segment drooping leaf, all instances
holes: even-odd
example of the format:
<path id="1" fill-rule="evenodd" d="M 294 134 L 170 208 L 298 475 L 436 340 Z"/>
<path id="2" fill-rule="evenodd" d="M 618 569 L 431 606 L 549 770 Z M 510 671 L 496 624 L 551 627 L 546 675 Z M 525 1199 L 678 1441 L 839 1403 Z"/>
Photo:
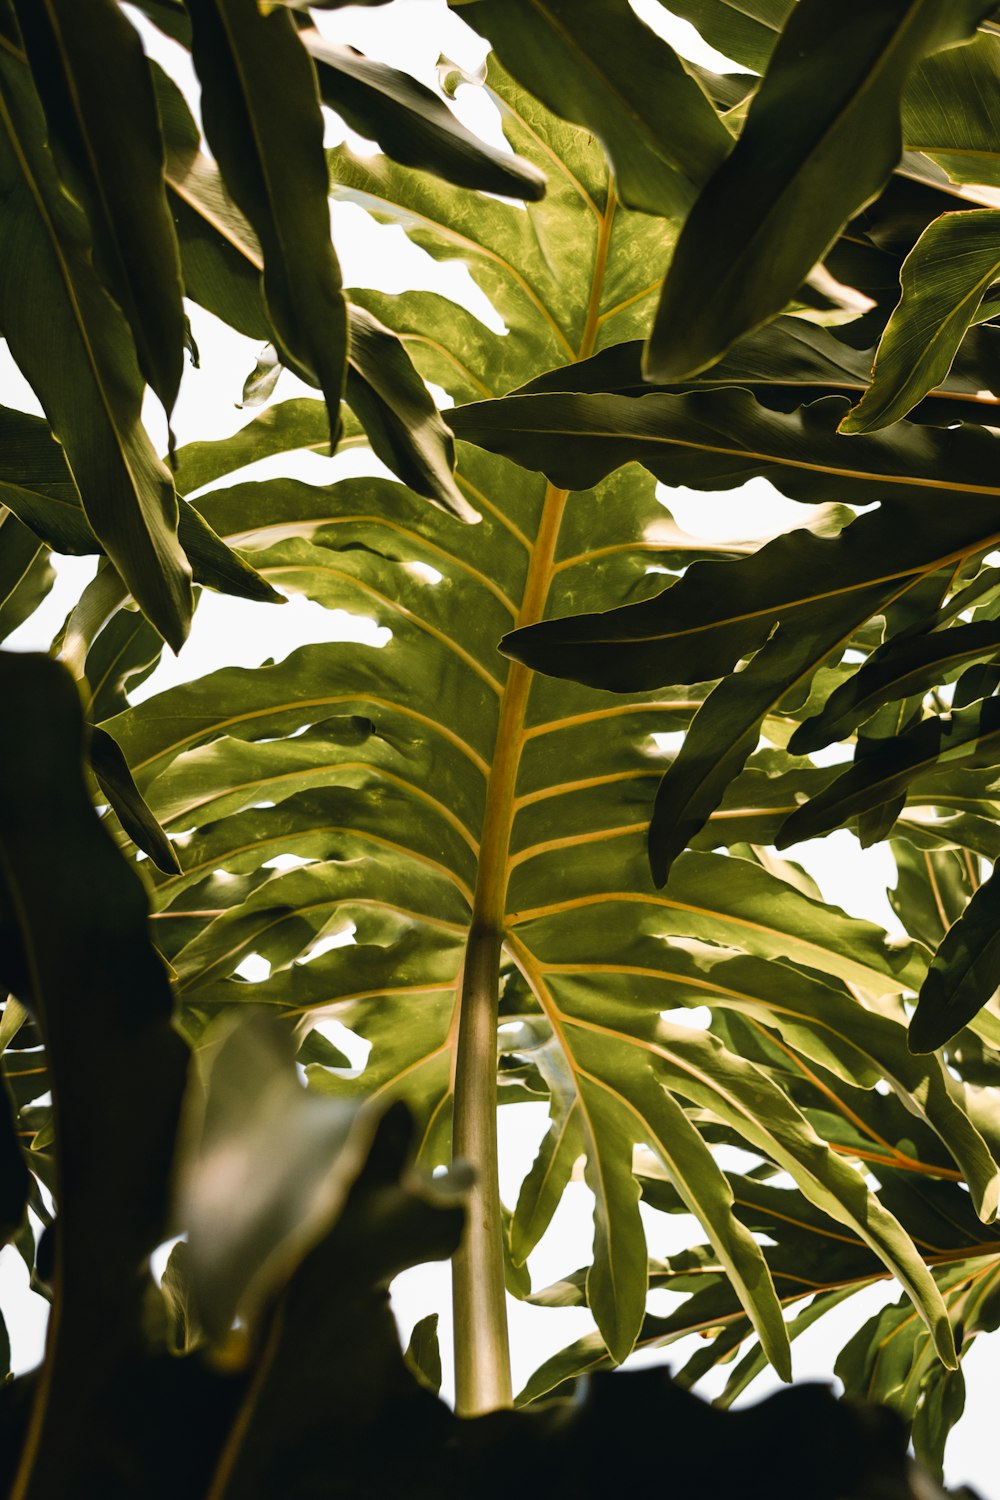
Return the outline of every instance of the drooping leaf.
<path id="1" fill-rule="evenodd" d="M 733 140 L 709 101 L 671 48 L 643 23 L 624 0 L 479 0 L 466 8 L 465 18 L 490 40 L 503 65 L 556 113 L 592 131 L 601 139 L 614 168 L 619 196 L 627 207 L 667 216 L 685 212 L 700 188 L 729 151 Z"/>
<path id="2" fill-rule="evenodd" d="M 544 196 L 545 178 L 536 167 L 483 142 L 461 123 L 437 94 L 410 76 L 349 48 L 331 43 L 310 28 L 299 34 L 317 65 L 320 95 L 358 134 L 377 141 L 385 153 L 403 165 L 430 171 L 458 186 L 534 201 Z"/>
<path id="3" fill-rule="evenodd" d="M 703 191 L 686 222 L 669 269 L 646 356 L 646 375 L 660 381 L 683 379 L 712 364 L 739 338 L 781 312 L 847 221 L 878 192 L 897 163 L 902 147 L 900 112 L 902 93 L 911 70 L 927 54 L 967 38 L 991 8 L 984 0 L 953 4 L 945 11 L 931 0 L 877 0 L 847 29 L 826 0 L 799 0 L 784 26 L 736 146 Z"/>
<path id="4" fill-rule="evenodd" d="M 349 313 L 350 349 L 346 394 L 350 405 L 361 422 L 374 452 L 415 492 L 432 499 L 467 522 L 479 520 L 479 514 L 461 493 L 454 477 L 454 447 L 452 439 L 428 391 L 411 364 L 399 339 L 361 307 L 352 306 Z"/>
<path id="5" fill-rule="evenodd" d="M 65 0 L 43 0 L 38 4 L 13 0 L 35 82 L 46 113 L 50 143 L 70 175 L 70 189 L 83 192 L 99 266 L 127 318 L 135 343 L 140 369 L 169 414 L 176 399 L 182 373 L 184 329 L 179 254 L 164 187 L 164 151 L 149 72 L 138 35 L 114 0 L 102 0 L 86 9 Z M 115 78 L 114 90 L 107 89 L 109 72 Z"/>
<path id="6" fill-rule="evenodd" d="M 979 210 L 971 212 L 942 215 L 929 226 L 904 262 L 901 273 L 902 296 L 878 347 L 869 390 L 841 423 L 842 433 L 870 432 L 886 426 L 906 415 L 928 392 L 946 378 L 959 345 L 969 326 L 979 318 L 992 316 L 991 306 L 983 307 L 984 296 L 1000 274 L 1000 211 Z"/>
<path id="7" fill-rule="evenodd" d="M 266 332 L 258 290 L 259 273 L 264 266 L 263 253 L 254 230 L 229 198 L 216 169 L 199 153 L 197 129 L 177 88 L 162 76 L 158 79 L 161 104 L 167 119 L 168 179 L 180 213 L 180 236 L 188 294 L 253 338 Z M 345 396 L 360 419 L 375 453 L 413 489 L 470 521 L 477 514 L 455 487 L 453 439 L 397 337 L 361 307 L 350 304 L 347 309 L 349 343 Z M 282 369 L 276 352 L 252 389 L 256 401 L 269 395 Z M 188 466 L 177 478 L 182 492 L 192 489 Z M 321 448 L 319 425 L 315 423 L 309 446 Z M 306 438 L 303 432 L 294 445 L 302 446 Z M 259 436 L 256 428 L 243 441 Z"/>
<path id="8" fill-rule="evenodd" d="M 90 733 L 89 749 L 91 766 L 101 788 L 130 838 L 165 873 L 180 873 L 180 866 L 172 846 L 135 786 L 126 761 L 113 737 L 99 727 L 93 726 Z"/>
<path id="9" fill-rule="evenodd" d="M 0 322 L 14 358 L 37 393 L 65 455 L 90 525 L 143 610 L 176 650 L 186 636 L 190 616 L 190 570 L 177 537 L 177 501 L 169 474 L 157 457 L 141 422 L 142 384 L 127 323 L 94 274 L 86 225 L 80 210 L 62 188 L 45 145 L 44 120 L 24 64 L 4 51 L 0 64 L 0 160 L 5 206 L 0 231 L 5 237 L 4 274 L 0 281 Z"/>
<path id="10" fill-rule="evenodd" d="M 974 893 L 963 913 L 948 930 L 935 954 L 919 994 L 917 1008 L 910 1025 L 910 1045 L 915 1052 L 929 1052 L 945 1044 L 978 1013 L 1000 985 L 1000 953 L 998 949 L 998 903 L 1000 899 L 1000 885 L 994 872 Z"/>
<path id="11" fill-rule="evenodd" d="M 329 226 L 326 167 L 322 155 L 322 121 L 314 69 L 289 16 L 279 11 L 263 16 L 253 0 L 191 0 L 192 54 L 203 88 L 202 106 L 206 135 L 233 199 L 250 222 L 264 253 L 263 292 L 275 339 L 285 363 L 324 392 L 333 442 L 340 431 L 339 409 L 345 381 L 348 341 L 346 307 Z"/>

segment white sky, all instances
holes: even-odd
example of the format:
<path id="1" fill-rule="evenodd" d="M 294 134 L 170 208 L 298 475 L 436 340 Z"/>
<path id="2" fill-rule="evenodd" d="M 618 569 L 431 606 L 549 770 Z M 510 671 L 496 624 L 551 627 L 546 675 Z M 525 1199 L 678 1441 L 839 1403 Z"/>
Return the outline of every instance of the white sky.
<path id="1" fill-rule="evenodd" d="M 296 598 L 280 610 L 204 592 L 189 640 L 176 659 L 169 654 L 136 699 L 231 663 L 253 666 L 311 640 L 371 639 L 372 623 Z M 471 71 L 482 61 L 486 47 L 442 0 L 395 0 L 382 8 L 351 7 L 322 15 L 318 23 L 331 40 L 349 43 L 436 86 L 436 62 L 442 53 Z M 431 288 L 451 297 L 496 326 L 496 317 L 462 264 L 438 264 L 396 230 L 377 226 L 353 205 L 333 205 L 334 233 L 346 283 L 393 292 L 409 288 Z M 188 306 L 202 369 L 187 369 L 173 422 L 179 443 L 229 435 L 252 415 L 237 409 L 244 380 L 256 361 L 258 347 L 192 304 Z M 894 868 L 886 850 L 861 851 L 852 835 L 844 832 L 786 855 L 807 864 L 828 899 L 897 933 L 900 929 L 884 894 Z M 762 479 L 741 490 L 714 495 L 662 490 L 678 523 L 694 535 L 747 538 L 802 523 L 803 508 L 781 497 Z M 991 1434 L 993 1393 L 1000 1376 L 1000 1352 L 981 1336 L 965 1364 L 969 1393 L 966 1414 L 949 1445 L 948 1481 L 992 1485 L 996 1477 Z M 544 1359 L 594 1327 L 586 1309 L 535 1309 L 508 1298 L 515 1391 Z M 592 1240 L 591 1194 L 582 1181 L 572 1183 L 548 1232 L 528 1263 L 537 1288 L 586 1263 Z M 795 1377 L 831 1380 L 835 1356 L 856 1328 L 898 1289 L 879 1284 L 856 1296 L 792 1344 Z M 0 1302 L 9 1328 L 16 1373 L 35 1365 L 41 1354 L 47 1306 L 29 1291 L 21 1257 L 9 1246 L 0 1253 Z M 439 1310 L 446 1395 L 451 1387 L 449 1267 L 435 1264 L 409 1272 L 394 1284 L 394 1302 L 404 1335 L 428 1310 Z M 525 1105 L 501 1112 L 501 1187 L 511 1205 L 547 1124 L 544 1105 Z M 39 611 L 6 644 L 21 649 L 46 649 L 96 563 L 87 559 L 58 559 L 58 583 Z M 258 479 L 277 471 L 319 484 L 356 474 L 386 472 L 373 456 L 354 450 L 330 460 L 309 454 L 266 461 L 243 473 Z M 687 56 L 721 71 L 728 66 L 687 23 L 670 16 L 656 0 L 630 0 L 636 12 Z M 654 1214 L 643 1207 L 654 1257 L 704 1239 L 693 1219 Z M 465 124 L 493 143 L 504 146 L 497 113 L 481 92 L 463 87 L 453 105 Z M 195 101 L 198 90 L 184 52 L 144 25 L 148 48 Z M 0 402 L 34 412 L 41 409 L 0 342 Z M 668 1349 L 633 1356 L 630 1365 L 665 1362 L 677 1369 L 702 1343 L 694 1336 Z M 146 418 L 155 437 L 165 446 L 163 415 L 150 399 Z M 779 1384 L 769 1372 L 756 1381 L 743 1401 L 765 1395 Z M 278 385 L 277 400 L 305 390 L 287 371 Z M 724 1369 L 699 1384 L 698 1391 L 710 1396 L 725 1384 Z M 662 1313 L 679 1299 L 668 1293 L 655 1293 L 649 1309 Z M 345 136 L 331 119 L 329 144 Z M 356 148 L 370 148 L 347 132 Z"/>

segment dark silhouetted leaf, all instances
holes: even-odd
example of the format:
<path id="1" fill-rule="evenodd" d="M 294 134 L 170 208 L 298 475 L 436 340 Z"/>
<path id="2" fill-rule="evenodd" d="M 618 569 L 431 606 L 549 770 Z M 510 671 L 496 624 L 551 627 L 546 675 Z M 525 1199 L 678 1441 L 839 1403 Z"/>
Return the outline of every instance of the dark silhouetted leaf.
<path id="1" fill-rule="evenodd" d="M 902 147 L 899 111 L 908 74 L 926 54 L 966 38 L 991 8 L 987 0 L 958 0 L 945 10 L 934 0 L 873 0 L 847 29 L 826 0 L 799 0 L 787 20 L 736 146 L 703 191 L 683 228 L 668 273 L 646 357 L 646 375 L 660 381 L 684 379 L 712 364 L 739 338 L 781 312 L 847 221 L 877 193 L 897 164 Z"/>
<path id="2" fill-rule="evenodd" d="M 83 193 L 98 262 L 127 317 L 136 345 L 140 369 L 169 414 L 177 397 L 182 372 L 184 331 L 179 255 L 164 188 L 164 150 L 149 71 L 138 35 L 114 0 L 99 0 L 86 8 L 67 0 L 13 0 L 48 124 L 50 141 L 75 190 Z M 115 88 L 108 89 L 109 74 L 114 76 Z"/>
<path id="3" fill-rule="evenodd" d="M 974 893 L 963 913 L 947 931 L 935 955 L 921 989 L 909 1032 L 910 1046 L 916 1053 L 929 1052 L 943 1045 L 972 1020 L 1000 985 L 1000 883 L 995 872 Z"/>
<path id="4" fill-rule="evenodd" d="M 289 15 L 278 12 L 262 16 L 254 0 L 190 0 L 194 60 L 203 88 L 202 108 L 206 134 L 232 197 L 252 225 L 263 250 L 265 299 L 275 339 L 284 362 L 324 392 L 333 442 L 340 431 L 339 408 L 345 382 L 348 338 L 346 308 L 337 260 L 331 243 L 327 200 L 327 172 L 322 153 L 322 121 L 314 69 Z"/>

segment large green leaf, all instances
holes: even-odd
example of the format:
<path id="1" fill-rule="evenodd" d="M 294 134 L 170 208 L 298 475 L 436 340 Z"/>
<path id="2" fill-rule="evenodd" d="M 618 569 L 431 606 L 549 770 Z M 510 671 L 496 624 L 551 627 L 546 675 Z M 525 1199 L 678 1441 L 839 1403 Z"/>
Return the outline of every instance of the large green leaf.
<path id="1" fill-rule="evenodd" d="M 647 1263 L 637 1196 L 650 1147 L 680 1204 L 703 1219 L 716 1280 L 711 1307 L 685 1309 L 676 1326 L 727 1329 L 698 1369 L 757 1334 L 780 1369 L 787 1358 L 779 1304 L 803 1296 L 803 1253 L 823 1262 L 824 1296 L 890 1273 L 901 1278 L 949 1364 L 952 1338 L 933 1274 L 926 1217 L 907 1194 L 876 1196 L 866 1173 L 967 1184 L 966 1217 L 995 1209 L 997 1121 L 939 1060 L 909 1054 L 901 996 L 919 989 L 928 952 L 823 903 L 804 874 L 763 851 L 790 813 L 834 782 L 837 771 L 790 758 L 781 747 L 854 669 L 830 659 L 844 641 L 864 659 L 887 631 L 964 629 L 950 620 L 993 599 L 978 560 L 997 541 L 993 443 L 984 433 L 913 424 L 870 439 L 838 436 L 843 394 L 797 410 L 798 393 L 859 392 L 866 359 L 809 326 L 768 330 L 745 363 L 691 391 L 639 396 L 635 347 L 648 332 L 659 257 L 673 227 L 620 206 L 598 146 L 492 67 L 489 80 L 514 151 L 547 173 L 548 195 L 528 208 L 475 197 L 383 158 L 332 154 L 335 194 L 404 229 L 437 259 L 464 261 L 505 324 L 500 336 L 440 296 L 358 294 L 359 307 L 398 333 L 421 375 L 464 403 L 454 424 L 500 452 L 459 444 L 458 489 L 483 520 L 471 528 L 390 481 L 357 478 L 322 489 L 282 478 L 243 484 L 227 478 L 256 459 L 325 443 L 324 404 L 300 399 L 265 410 L 231 440 L 193 445 L 177 457 L 181 491 L 216 485 L 196 503 L 216 534 L 250 558 L 268 584 L 388 628 L 378 644 L 318 643 L 256 670 L 228 669 L 122 709 L 129 673 L 147 670 L 149 644 L 108 627 L 87 654 L 112 733 L 184 870 L 149 875 L 157 940 L 177 975 L 185 1034 L 208 1048 L 218 1012 L 261 1003 L 296 1031 L 312 1088 L 341 1102 L 408 1100 L 426 1165 L 449 1160 L 459 1039 L 473 1000 L 463 974 L 484 975 L 486 1069 L 498 1020 L 500 1102 L 548 1099 L 552 1124 L 512 1216 L 501 1216 L 499 1235 L 521 1265 L 548 1225 L 581 1156 L 595 1199 L 595 1251 L 573 1294 L 588 1301 L 599 1327 L 598 1358 L 620 1360 L 646 1333 Z M 202 161 L 179 149 L 175 185 L 189 290 L 260 338 L 252 300 L 261 252 Z M 668 479 L 713 490 L 761 473 L 800 500 L 825 504 L 813 526 L 759 548 L 697 542 L 672 524 L 645 469 L 647 451 Z M 498 654 L 497 640 L 517 627 L 565 630 L 564 616 L 621 624 L 599 610 L 624 600 L 625 633 L 656 636 L 630 681 L 621 666 L 643 642 L 584 640 L 575 659 L 605 679 L 596 687 L 540 676 Z M 689 801 L 703 826 L 660 892 L 646 869 L 644 839 L 655 789 L 672 757 L 660 738 L 684 733 L 699 714 L 676 776 L 700 758 Z M 772 1256 L 711 1155 L 716 1143 L 751 1151 L 759 1172 L 787 1172 L 806 1222 Z M 949 836 L 986 839 L 985 771 L 963 765 L 947 822 L 914 800 L 903 831 L 937 850 Z M 972 413 L 991 344 L 984 336 L 933 412 Z M 626 345 L 627 394 L 559 396 Z M 510 417 L 543 404 L 618 422 L 525 433 Z M 679 1025 L 671 1012 L 708 1005 L 711 1029 Z M 744 669 L 710 696 L 704 684 L 749 658 Z M 506 452 L 550 472 L 550 482 L 507 461 Z M 846 506 L 881 506 L 854 521 Z"/>
<path id="2" fill-rule="evenodd" d="M 0 56 L 0 162 L 4 201 L 0 232 L 4 238 L 4 272 L 0 282 L 0 321 L 13 356 L 38 395 L 65 455 L 91 527 L 143 610 L 176 650 L 186 636 L 190 614 L 190 570 L 177 537 L 177 503 L 169 473 L 156 455 L 141 422 L 142 385 L 128 324 L 95 275 L 87 226 L 78 205 L 63 191 L 45 142 L 45 122 L 24 64 L 5 49 Z"/>
<path id="3" fill-rule="evenodd" d="M 213 527 L 245 548 L 269 581 L 392 627 L 382 647 L 312 646 L 261 672 L 227 671 L 152 699 L 112 722 L 152 810 L 176 834 L 185 875 L 157 880 L 157 929 L 181 981 L 192 1036 L 218 1008 L 256 999 L 291 1016 L 335 1016 L 373 1046 L 366 1068 L 349 1079 L 318 1054 L 309 1071 L 316 1087 L 353 1097 L 405 1095 L 418 1113 L 427 1161 L 447 1160 L 460 973 L 475 952 L 476 887 L 496 890 L 505 937 L 503 1011 L 520 1025 L 510 1053 L 545 1060 L 558 1130 L 578 1140 L 597 1199 L 597 1240 L 589 1293 L 609 1348 L 623 1358 L 642 1319 L 646 1267 L 630 1156 L 633 1144 L 661 1141 L 671 1171 L 706 1222 L 776 1360 L 784 1339 L 760 1253 L 728 1223 L 723 1188 L 668 1090 L 677 1086 L 645 1042 L 612 1020 L 614 1067 L 583 1056 L 590 1034 L 563 1021 L 566 985 L 592 985 L 606 1011 L 643 984 L 652 1018 L 669 1005 L 670 969 L 639 977 L 634 958 L 642 947 L 681 959 L 686 942 L 750 948 L 793 979 L 786 961 L 831 970 L 884 994 L 918 983 L 925 965 L 919 950 L 890 950 L 881 934 L 817 903 L 752 864 L 705 855 L 686 855 L 669 898 L 656 893 L 645 874 L 642 835 L 659 766 L 649 735 L 686 726 L 701 697 L 685 689 L 623 700 L 528 674 L 496 654 L 496 639 L 517 620 L 599 602 L 609 589 L 641 597 L 657 585 L 648 567 L 683 567 L 700 550 L 672 528 L 642 471 L 632 468 L 573 498 L 469 448 L 460 455 L 459 483 L 484 520 L 471 530 L 385 481 L 355 480 L 325 491 L 287 480 L 216 490 L 200 502 Z M 536 208 L 482 207 L 383 160 L 336 156 L 338 190 L 405 224 L 438 257 L 465 256 L 512 332 L 501 338 L 429 293 L 373 302 L 432 379 L 465 396 L 473 369 L 513 387 L 575 348 L 582 354 L 645 330 L 651 292 L 638 246 L 658 240 L 659 227 L 616 206 L 597 148 L 494 71 L 512 145 L 529 159 L 548 162 L 550 192 Z M 568 1179 L 566 1144 L 550 1172 L 542 1159 L 511 1229 L 520 1256 L 543 1229 Z M 841 1216 L 865 1186 L 847 1165 L 820 1188 L 807 1135 L 797 1125 L 774 1150 Z M 255 431 L 263 445 L 316 441 L 320 423 L 300 404 L 294 413 L 277 408 Z M 179 457 L 197 483 L 244 463 L 255 447 L 249 438 Z M 933 1321 L 926 1280 L 898 1228 L 884 1231 L 879 1252 L 904 1271 Z M 269 962 L 272 977 L 249 984 L 232 976 L 254 952 Z M 355 942 L 309 957 L 317 942 L 350 929 Z M 285 873 L 265 867 L 280 852 L 313 862 Z M 751 1068 L 740 1076 L 747 1100 L 767 1082 Z M 751 1130 L 751 1105 L 731 1112 Z"/>
<path id="4" fill-rule="evenodd" d="M 984 0 L 963 0 L 944 9 L 932 0 L 873 0 L 848 28 L 825 0 L 799 0 L 787 20 L 736 146 L 703 191 L 686 222 L 669 268 L 646 358 L 646 374 L 657 380 L 683 379 L 714 363 L 737 339 L 781 312 L 849 219 L 881 190 L 901 154 L 900 106 L 907 75 L 925 55 L 965 39 L 991 8 Z"/>

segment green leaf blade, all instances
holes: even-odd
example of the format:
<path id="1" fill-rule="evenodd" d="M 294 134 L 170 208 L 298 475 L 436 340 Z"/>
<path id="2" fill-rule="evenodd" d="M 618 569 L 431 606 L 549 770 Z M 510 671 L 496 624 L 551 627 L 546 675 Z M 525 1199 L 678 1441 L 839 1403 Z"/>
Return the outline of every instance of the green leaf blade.
<path id="1" fill-rule="evenodd" d="M 686 223 L 669 270 L 646 356 L 647 378 L 664 381 L 684 379 L 714 363 L 734 341 L 781 312 L 850 217 L 877 194 L 898 161 L 902 146 L 899 114 L 906 77 L 926 53 L 967 36 L 990 8 L 985 2 L 952 6 L 945 21 L 940 7 L 915 0 L 890 0 L 869 6 L 847 30 L 824 0 L 800 0 L 784 26 L 736 147 L 702 193 Z"/>
<path id="2" fill-rule="evenodd" d="M 983 297 L 1000 274 L 1000 210 L 979 210 L 966 213 L 944 214 L 930 224 L 901 266 L 902 296 L 879 345 L 869 389 L 840 425 L 840 431 L 849 434 L 875 431 L 901 419 L 932 389 L 946 379 L 963 336 L 978 316 Z"/>

